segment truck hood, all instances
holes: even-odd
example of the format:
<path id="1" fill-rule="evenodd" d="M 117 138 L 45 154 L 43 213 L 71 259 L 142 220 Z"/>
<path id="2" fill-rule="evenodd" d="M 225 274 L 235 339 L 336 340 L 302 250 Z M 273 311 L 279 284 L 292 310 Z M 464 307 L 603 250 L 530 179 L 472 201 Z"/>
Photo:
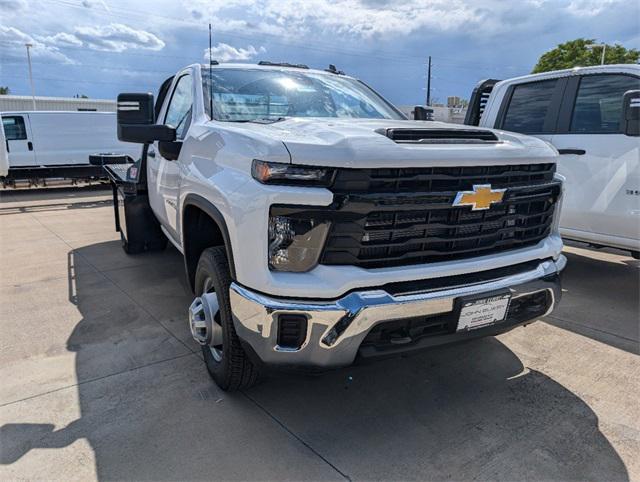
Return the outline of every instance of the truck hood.
<path id="1" fill-rule="evenodd" d="M 298 164 L 356 168 L 440 166 L 494 164 L 556 162 L 557 150 L 540 139 L 507 132 L 447 123 L 403 120 L 331 118 L 293 118 L 269 124 L 243 123 L 243 129 L 252 131 L 258 137 L 266 137 L 283 142 L 289 151 L 292 163 Z M 397 143 L 384 134 L 389 128 L 473 130 L 494 132 L 500 141 L 495 143 L 455 143 L 403 144 Z"/>

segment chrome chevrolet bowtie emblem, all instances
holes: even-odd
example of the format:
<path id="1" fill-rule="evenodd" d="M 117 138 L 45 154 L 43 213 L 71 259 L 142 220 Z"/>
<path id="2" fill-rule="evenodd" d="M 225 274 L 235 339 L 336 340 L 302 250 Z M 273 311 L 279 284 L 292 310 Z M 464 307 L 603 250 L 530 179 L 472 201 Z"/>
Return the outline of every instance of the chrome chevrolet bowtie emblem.
<path id="1" fill-rule="evenodd" d="M 492 189 L 490 184 L 484 185 L 474 185 L 472 191 L 462 191 L 458 192 L 452 206 L 472 206 L 472 210 L 482 210 L 489 209 L 492 204 L 502 201 L 506 189 Z"/>

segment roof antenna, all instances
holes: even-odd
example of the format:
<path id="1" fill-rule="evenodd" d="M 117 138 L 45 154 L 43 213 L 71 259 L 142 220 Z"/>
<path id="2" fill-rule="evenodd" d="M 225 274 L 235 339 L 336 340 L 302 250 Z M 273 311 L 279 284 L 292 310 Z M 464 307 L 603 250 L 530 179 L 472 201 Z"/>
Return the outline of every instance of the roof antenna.
<path id="1" fill-rule="evenodd" d="M 213 82 L 212 67 L 213 63 L 212 54 L 212 27 L 210 22 L 209 25 L 209 73 L 210 79 L 209 79 L 210 111 L 210 120 L 213 120 Z"/>

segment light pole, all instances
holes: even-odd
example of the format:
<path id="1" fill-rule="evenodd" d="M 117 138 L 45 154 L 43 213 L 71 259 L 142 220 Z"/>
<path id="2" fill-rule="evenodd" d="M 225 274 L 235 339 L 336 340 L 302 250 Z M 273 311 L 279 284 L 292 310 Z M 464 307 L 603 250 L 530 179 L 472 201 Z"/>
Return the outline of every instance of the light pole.
<path id="1" fill-rule="evenodd" d="M 427 84 L 427 90 L 426 105 L 430 107 L 431 101 L 431 66 L 432 68 L 431 61 L 431 56 L 429 56 L 428 59 L 428 63 Z"/>
<path id="2" fill-rule="evenodd" d="M 30 83 L 32 96 L 33 110 L 36 111 L 37 109 L 36 107 L 35 92 L 32 73 L 32 67 L 30 53 L 30 49 L 34 45 L 30 43 L 26 43 L 25 45 L 27 50 L 27 54 L 29 74 Z"/>
<path id="3" fill-rule="evenodd" d="M 601 47 L 602 49 L 601 61 L 601 65 L 604 65 L 605 63 L 606 43 L 602 43 L 600 44 L 590 44 L 585 46 L 589 49 L 592 50 L 597 47 Z"/>

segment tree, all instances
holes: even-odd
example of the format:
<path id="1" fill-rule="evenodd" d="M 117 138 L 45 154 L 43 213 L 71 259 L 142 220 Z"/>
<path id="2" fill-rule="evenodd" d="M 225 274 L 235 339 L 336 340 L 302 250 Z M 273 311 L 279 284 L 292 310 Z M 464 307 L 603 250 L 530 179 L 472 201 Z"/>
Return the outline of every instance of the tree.
<path id="1" fill-rule="evenodd" d="M 533 69 L 532 73 L 536 73 L 582 66 L 601 65 L 602 47 L 593 39 L 578 38 L 558 45 L 556 48 L 545 53 L 541 56 Z M 636 49 L 627 49 L 621 45 L 617 44 L 611 45 L 607 44 L 605 51 L 605 64 L 622 64 L 637 63 L 640 57 L 640 51 Z M 586 47 L 593 45 L 593 47 Z"/>
<path id="2" fill-rule="evenodd" d="M 0 95 L 8 95 L 10 92 L 10 88 L 8 86 L 6 87 L 0 86 Z"/>

